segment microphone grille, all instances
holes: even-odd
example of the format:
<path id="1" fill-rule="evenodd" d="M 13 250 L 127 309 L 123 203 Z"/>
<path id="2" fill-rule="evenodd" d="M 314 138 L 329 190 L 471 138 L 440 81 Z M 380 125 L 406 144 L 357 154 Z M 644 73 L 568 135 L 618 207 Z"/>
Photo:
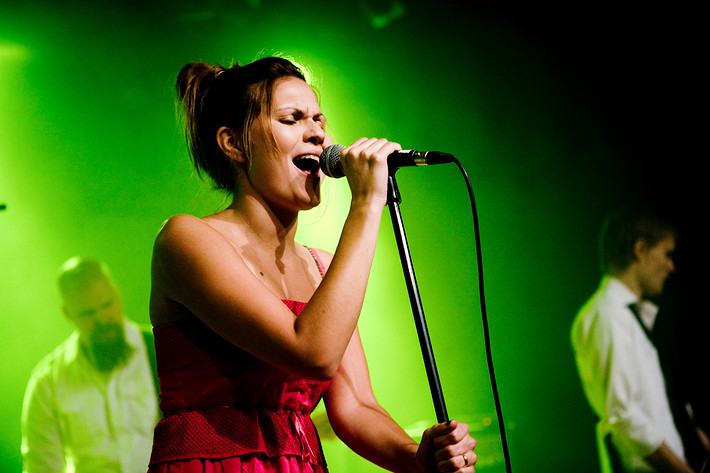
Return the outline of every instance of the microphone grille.
<path id="1" fill-rule="evenodd" d="M 327 147 L 322 153 L 320 157 L 320 167 L 327 176 L 335 178 L 340 178 L 345 175 L 340 164 L 340 153 L 346 147 L 338 144 L 334 144 Z"/>

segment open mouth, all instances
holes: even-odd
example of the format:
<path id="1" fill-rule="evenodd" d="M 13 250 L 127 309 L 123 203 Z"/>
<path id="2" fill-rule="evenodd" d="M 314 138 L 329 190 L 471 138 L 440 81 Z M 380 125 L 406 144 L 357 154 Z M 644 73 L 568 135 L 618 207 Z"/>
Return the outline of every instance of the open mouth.
<path id="1" fill-rule="evenodd" d="M 294 165 L 301 170 L 315 176 L 318 174 L 320 167 L 320 160 L 318 156 L 312 155 L 304 155 L 296 157 L 293 161 Z"/>

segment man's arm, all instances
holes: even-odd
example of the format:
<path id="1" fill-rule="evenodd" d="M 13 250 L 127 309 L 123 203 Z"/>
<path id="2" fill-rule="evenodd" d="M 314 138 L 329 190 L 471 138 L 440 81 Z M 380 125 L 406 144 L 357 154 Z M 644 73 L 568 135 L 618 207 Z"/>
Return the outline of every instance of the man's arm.
<path id="1" fill-rule="evenodd" d="M 658 472 L 665 473 L 696 473 L 685 461 L 674 454 L 672 450 L 668 447 L 666 443 L 662 443 L 661 446 L 646 458 L 649 463 L 655 467 Z"/>
<path id="2" fill-rule="evenodd" d="M 23 472 L 29 473 L 40 472 L 62 472 L 65 468 L 65 460 L 59 427 L 50 384 L 42 377 L 37 377 L 34 373 L 28 384 L 23 403 L 21 420 L 22 440 L 21 450 L 23 459 Z"/>

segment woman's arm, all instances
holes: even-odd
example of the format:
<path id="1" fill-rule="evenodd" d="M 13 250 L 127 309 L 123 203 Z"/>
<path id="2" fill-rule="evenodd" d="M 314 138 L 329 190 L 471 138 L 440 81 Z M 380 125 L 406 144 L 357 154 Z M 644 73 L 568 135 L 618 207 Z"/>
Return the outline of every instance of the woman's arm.
<path id="1" fill-rule="evenodd" d="M 404 431 L 378 403 L 371 388 L 370 376 L 358 331 L 356 330 L 345 354 L 342 363 L 325 396 L 325 403 L 329 420 L 336 435 L 354 451 L 370 461 L 390 471 L 396 472 L 463 471 L 472 471 L 477 458 L 473 452 L 475 440 L 468 435 L 468 426 L 452 421 L 448 424 L 438 424 L 426 430 L 420 446 Z"/>
<path id="2" fill-rule="evenodd" d="M 195 315 L 213 330 L 235 345 L 266 362 L 295 375 L 318 379 L 328 379 L 334 375 L 357 319 L 362 303 L 362 296 L 358 294 L 357 286 L 365 286 L 371 257 L 367 255 L 370 245 L 374 254 L 376 231 L 368 228 L 378 226 L 380 221 L 373 216 L 364 216 L 362 221 L 350 222 L 351 231 L 345 230 L 340 266 L 334 263 L 309 303 L 297 319 L 276 295 L 257 279 L 228 240 L 202 220 L 188 215 L 181 215 L 170 218 L 157 237 L 154 248 L 152 270 L 151 317 L 154 323 L 160 323 L 160 314 L 181 311 Z M 354 258 L 359 253 L 363 258 Z"/>
<path id="3" fill-rule="evenodd" d="M 274 294 L 255 277 L 227 238 L 203 221 L 192 216 L 182 215 L 171 218 L 158 235 L 154 248 L 152 272 L 151 317 L 154 323 L 160 323 L 162 314 L 184 311 L 194 314 L 213 330 L 235 345 L 270 364 L 295 375 L 316 379 L 329 379 L 334 376 L 355 329 L 364 298 L 386 196 L 387 156 L 401 146 L 384 140 L 359 140 L 344 152 L 344 163 L 353 198 L 339 242 L 328 272 L 297 319 Z"/>

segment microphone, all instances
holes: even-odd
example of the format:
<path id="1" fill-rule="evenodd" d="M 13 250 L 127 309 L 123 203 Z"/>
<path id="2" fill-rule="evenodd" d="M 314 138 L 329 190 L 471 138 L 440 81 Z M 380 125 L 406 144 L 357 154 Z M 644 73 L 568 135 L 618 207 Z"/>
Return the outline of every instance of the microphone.
<path id="1" fill-rule="evenodd" d="M 402 150 L 391 153 L 388 157 L 388 166 L 391 172 L 401 167 L 431 165 L 449 163 L 454 161 L 454 156 L 450 154 L 436 151 L 429 151 L 425 152 L 410 150 Z M 334 178 L 340 178 L 345 175 L 340 160 L 340 153 L 346 146 L 336 144 L 326 147 L 320 157 L 320 166 L 325 175 Z"/>

